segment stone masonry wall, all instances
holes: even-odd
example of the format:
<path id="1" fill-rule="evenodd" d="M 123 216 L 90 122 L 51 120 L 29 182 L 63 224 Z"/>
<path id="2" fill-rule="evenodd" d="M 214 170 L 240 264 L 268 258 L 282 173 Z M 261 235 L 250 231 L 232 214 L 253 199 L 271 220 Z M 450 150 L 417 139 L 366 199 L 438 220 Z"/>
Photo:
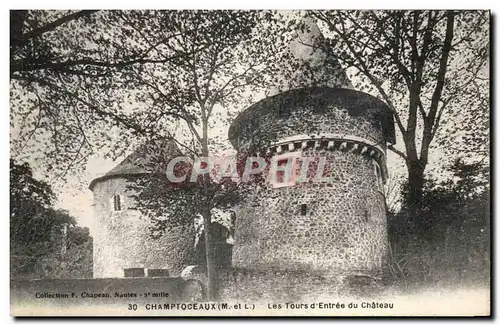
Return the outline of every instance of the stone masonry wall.
<path id="1" fill-rule="evenodd" d="M 310 299 L 312 301 L 324 298 L 333 298 L 337 297 L 341 294 L 345 295 L 347 288 L 343 277 L 327 277 L 309 272 L 279 271 L 247 270 L 239 269 L 232 269 L 231 271 L 220 271 L 220 280 L 222 285 L 220 291 L 220 299 L 224 301 L 231 301 L 255 303 L 256 302 L 262 303 L 306 302 Z"/>
<path id="2" fill-rule="evenodd" d="M 269 186 L 259 187 L 237 211 L 235 242 L 233 253 L 233 267 L 240 268 L 266 270 L 270 269 L 285 270 L 312 270 L 321 271 L 327 274 L 350 273 L 371 275 L 380 273 L 387 254 L 387 227 L 384 196 L 378 189 L 376 177 L 371 160 L 356 154 L 337 151 L 331 152 L 327 151 L 319 152 L 312 150 L 303 152 L 303 156 L 325 156 L 334 167 L 326 176 L 333 177 L 335 181 L 331 183 L 306 183 L 289 187 L 273 188 Z M 301 204 L 306 204 L 306 216 L 301 215 Z"/>
<path id="3" fill-rule="evenodd" d="M 134 209 L 135 205 L 125 178 L 114 178 L 98 182 L 93 189 L 94 195 L 94 204 L 95 224 L 93 229 L 94 245 L 94 278 L 117 277 L 124 277 L 124 268 L 163 268 L 168 269 L 171 275 L 178 275 L 186 265 L 190 264 L 193 257 L 194 241 L 194 230 L 191 226 L 184 228 L 172 229 L 157 240 L 150 237 L 148 221 L 142 216 L 138 210 Z M 117 212 L 113 210 L 113 197 L 116 193 L 122 197 L 122 211 Z"/>
<path id="4" fill-rule="evenodd" d="M 384 146 L 381 128 L 374 128 L 372 120 L 365 117 L 353 117 L 348 114 L 347 110 L 334 106 L 321 115 L 311 114 L 312 108 L 307 107 L 299 108 L 291 112 L 289 116 L 280 118 L 277 122 L 280 127 L 277 131 L 277 139 L 293 136 L 298 134 L 315 135 L 325 133 L 337 134 L 342 135 L 357 136 L 379 144 L 382 148 Z"/>
<path id="5" fill-rule="evenodd" d="M 381 113 L 380 103 L 367 100 L 360 100 L 349 98 L 335 98 L 336 92 L 320 90 L 319 91 L 299 92 L 296 98 L 293 93 L 263 100 L 241 114 L 230 129 L 230 138 L 237 149 L 241 152 L 263 150 L 271 144 L 287 137 L 299 135 L 317 136 L 321 134 L 334 134 L 360 137 L 377 144 L 384 150 L 390 131 L 383 129 L 388 128 L 385 113 Z M 359 96 L 364 93 L 356 92 L 345 94 L 339 92 L 339 96 Z"/>
<path id="6" fill-rule="evenodd" d="M 332 182 L 324 183 L 314 182 L 276 188 L 269 186 L 256 186 L 255 190 L 237 210 L 235 241 L 233 252 L 233 266 L 237 268 L 265 270 L 319 271 L 327 275 L 351 274 L 380 275 L 387 255 L 388 245 L 385 203 L 383 189 L 379 189 L 372 158 L 356 153 L 334 149 L 319 149 L 309 148 L 301 151 L 301 156 L 326 157 L 330 169 L 326 176 L 334 178 Z M 375 144 L 383 150 L 383 155 L 377 162 L 385 170 L 385 139 L 382 123 L 377 121 L 376 112 L 369 107 L 353 109 L 353 100 L 346 98 L 344 102 L 351 105 L 349 110 L 343 108 L 335 99 L 322 102 L 318 97 L 311 101 L 301 96 L 297 101 L 287 97 L 288 102 L 276 101 L 280 108 L 255 114 L 253 120 L 239 121 L 237 139 L 233 139 L 240 152 L 250 152 L 266 144 L 270 146 L 286 138 L 301 135 L 317 139 L 323 134 L 334 134 L 343 139 L 353 136 L 367 144 Z M 306 215 L 302 215 L 301 204 L 306 204 Z M 324 103 L 324 107 L 317 107 L 318 103 Z M 276 116 L 276 111 L 283 112 Z"/>

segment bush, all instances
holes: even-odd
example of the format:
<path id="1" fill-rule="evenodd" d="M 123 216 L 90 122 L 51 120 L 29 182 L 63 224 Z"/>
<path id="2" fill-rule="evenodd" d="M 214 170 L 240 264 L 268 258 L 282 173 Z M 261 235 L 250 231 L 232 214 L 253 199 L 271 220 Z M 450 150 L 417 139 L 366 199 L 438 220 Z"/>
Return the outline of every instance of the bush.
<path id="1" fill-rule="evenodd" d="M 466 283 L 475 282 L 489 282 L 490 258 L 490 207 L 488 171 L 479 164 L 465 164 L 458 160 L 450 168 L 455 179 L 439 183 L 434 180 L 427 180 L 424 187 L 422 199 L 417 215 L 416 223 L 410 227 L 406 220 L 407 210 L 407 205 L 403 204 L 399 212 L 388 212 L 389 234 L 391 245 L 391 257 L 389 266 L 392 276 L 405 279 L 412 282 L 462 282 Z M 403 187 L 402 199 L 408 193 L 407 187 Z"/>

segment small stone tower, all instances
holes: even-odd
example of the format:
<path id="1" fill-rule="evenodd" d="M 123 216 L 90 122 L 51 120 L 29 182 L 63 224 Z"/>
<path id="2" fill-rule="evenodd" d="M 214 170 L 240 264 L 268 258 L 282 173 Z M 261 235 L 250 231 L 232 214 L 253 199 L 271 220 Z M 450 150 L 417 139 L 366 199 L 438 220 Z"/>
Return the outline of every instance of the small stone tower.
<path id="1" fill-rule="evenodd" d="M 284 75 L 288 88 L 251 106 L 239 115 L 229 129 L 229 139 L 240 155 L 253 155 L 266 150 L 278 163 L 293 161 L 292 175 L 299 174 L 308 157 L 307 176 L 306 182 L 296 183 L 293 178 L 257 187 L 237 209 L 235 240 L 232 263 L 234 267 L 255 270 L 312 271 L 327 275 L 359 275 L 380 276 L 388 250 L 386 211 L 383 185 L 387 177 L 386 158 L 386 143 L 395 143 L 393 114 L 386 104 L 373 96 L 354 90 L 339 63 L 325 55 L 321 50 L 322 35 L 314 23 L 306 21 L 308 28 L 291 43 L 289 52 L 301 67 L 308 67 L 313 70 L 313 74 L 297 71 Z M 321 181 L 314 179 L 318 171 L 324 170 Z"/>
<path id="2" fill-rule="evenodd" d="M 88 188 L 93 192 L 94 199 L 93 262 L 93 278 L 159 276 L 174 275 L 179 274 L 184 267 L 190 263 L 194 249 L 193 245 L 194 231 L 193 227 L 173 229 L 167 232 L 157 239 L 151 239 L 149 225 L 150 221 L 137 210 L 132 191 L 128 186 L 134 177 L 147 176 L 153 171 L 168 160 L 180 154 L 178 147 L 173 141 L 165 142 L 151 141 L 140 147 L 104 176 L 94 179 Z"/>

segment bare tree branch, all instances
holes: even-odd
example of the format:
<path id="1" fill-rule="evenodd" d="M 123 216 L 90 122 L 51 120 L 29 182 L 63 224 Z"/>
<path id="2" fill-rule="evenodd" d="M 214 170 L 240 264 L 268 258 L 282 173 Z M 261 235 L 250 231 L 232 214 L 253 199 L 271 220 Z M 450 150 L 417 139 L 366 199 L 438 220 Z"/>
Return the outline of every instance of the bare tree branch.
<path id="1" fill-rule="evenodd" d="M 38 37 L 47 32 L 51 31 L 60 26 L 68 22 L 84 17 L 88 16 L 98 11 L 99 10 L 82 10 L 77 12 L 67 15 L 58 19 L 39 28 L 34 29 L 22 35 L 21 37 L 14 40 L 11 39 L 11 46 L 17 46 L 24 43 L 30 39 L 36 37 Z"/>

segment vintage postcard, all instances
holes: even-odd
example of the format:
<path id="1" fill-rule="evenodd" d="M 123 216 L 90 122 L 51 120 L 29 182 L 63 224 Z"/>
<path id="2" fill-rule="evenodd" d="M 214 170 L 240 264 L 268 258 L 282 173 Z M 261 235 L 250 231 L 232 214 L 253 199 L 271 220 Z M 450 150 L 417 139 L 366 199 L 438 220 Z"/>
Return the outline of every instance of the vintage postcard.
<path id="1" fill-rule="evenodd" d="M 490 11 L 464 10 L 296 10 L 10 10 L 10 290 L 12 316 L 487 316 L 491 315 L 490 144 Z"/>

